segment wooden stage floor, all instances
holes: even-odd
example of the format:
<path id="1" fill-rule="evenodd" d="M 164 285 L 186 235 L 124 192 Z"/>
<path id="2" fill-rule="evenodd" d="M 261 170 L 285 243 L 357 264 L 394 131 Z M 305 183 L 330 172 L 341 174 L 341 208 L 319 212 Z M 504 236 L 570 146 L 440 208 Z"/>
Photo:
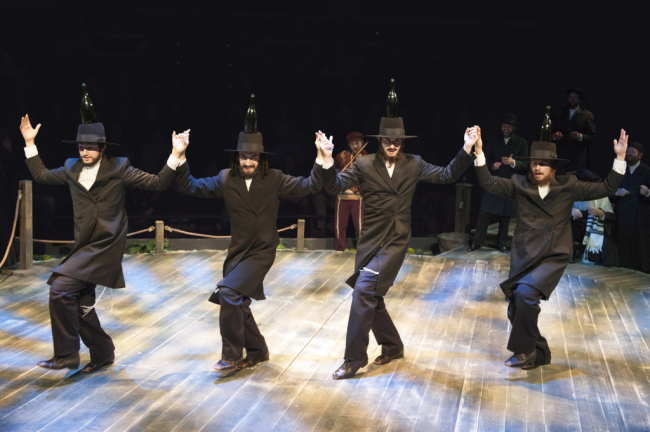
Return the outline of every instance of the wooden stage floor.
<path id="1" fill-rule="evenodd" d="M 24 277 L 0 275 L 0 430 L 5 431 L 331 431 L 525 431 L 634 431 L 650 429 L 650 350 L 650 276 L 631 271 L 576 264 L 569 267 L 553 297 L 542 305 L 540 324 L 553 352 L 553 364 L 528 372 L 505 367 L 502 362 L 510 355 L 505 348 L 509 329 L 504 299 L 497 284 L 507 276 L 508 256 L 486 249 L 469 254 L 458 248 L 439 257 L 409 255 L 385 302 L 406 344 L 406 357 L 382 367 L 368 365 L 353 380 L 333 381 L 330 374 L 341 364 L 352 290 L 342 283 L 352 271 L 354 254 L 329 251 L 281 252 L 266 280 L 267 301 L 254 302 L 252 309 L 271 350 L 271 361 L 223 378 L 211 368 L 220 359 L 219 307 L 206 301 L 221 273 L 225 251 L 202 251 L 126 257 L 124 265 L 128 287 L 113 294 L 114 310 L 99 310 L 101 322 L 115 341 L 118 356 L 115 365 L 92 375 L 38 368 L 35 363 L 52 355 L 46 274 Z M 373 359 L 379 352 L 373 338 L 368 354 Z M 99 307 L 111 305 L 107 293 Z M 81 364 L 90 360 L 84 347 Z"/>

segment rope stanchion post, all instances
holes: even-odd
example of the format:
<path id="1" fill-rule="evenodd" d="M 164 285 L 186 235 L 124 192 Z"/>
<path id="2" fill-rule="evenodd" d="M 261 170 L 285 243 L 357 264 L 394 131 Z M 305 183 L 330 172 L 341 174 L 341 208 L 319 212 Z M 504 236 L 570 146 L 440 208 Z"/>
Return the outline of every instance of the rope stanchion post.
<path id="1" fill-rule="evenodd" d="M 155 232 L 156 250 L 155 248 L 156 253 L 160 253 L 164 252 L 164 222 L 162 221 L 157 220 L 155 223 Z"/>
<path id="2" fill-rule="evenodd" d="M 297 242 L 297 246 L 296 250 L 300 251 L 304 250 L 305 232 L 305 220 L 303 219 L 299 219 L 298 221 Z"/>
<path id="3" fill-rule="evenodd" d="M 22 198 L 20 204 L 20 270 L 28 270 L 33 268 L 33 227 L 32 186 L 32 181 L 26 180 L 19 181 L 22 194 Z"/>

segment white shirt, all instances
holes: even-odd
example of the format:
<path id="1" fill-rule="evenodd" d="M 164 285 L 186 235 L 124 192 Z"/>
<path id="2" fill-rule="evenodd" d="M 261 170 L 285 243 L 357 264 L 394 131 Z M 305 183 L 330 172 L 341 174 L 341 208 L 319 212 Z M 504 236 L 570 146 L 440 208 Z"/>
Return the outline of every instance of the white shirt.
<path id="1" fill-rule="evenodd" d="M 508 143 L 511 138 L 511 137 L 506 138 L 504 137 L 505 144 L 507 145 Z"/>
<path id="2" fill-rule="evenodd" d="M 619 161 L 618 159 L 614 159 L 613 170 L 624 176 L 627 165 L 625 161 Z M 474 162 L 474 166 L 482 166 L 486 164 L 485 154 L 481 152 L 481 154 L 477 156 Z M 538 190 L 541 198 L 543 199 L 548 193 L 550 188 L 550 184 L 545 186 L 538 186 Z"/>
<path id="3" fill-rule="evenodd" d="M 636 163 L 636 164 L 629 167 L 630 173 L 633 173 L 638 166 L 640 165 L 640 161 Z"/>
<path id="4" fill-rule="evenodd" d="M 575 109 L 570 109 L 570 114 L 569 119 L 571 119 L 577 110 L 577 108 Z"/>
<path id="5" fill-rule="evenodd" d="M 388 171 L 390 177 L 392 178 L 393 172 L 394 172 L 395 164 L 390 165 L 388 164 L 390 163 L 386 162 L 386 167 Z"/>
<path id="6" fill-rule="evenodd" d="M 98 161 L 98 162 L 91 166 L 84 166 L 79 175 L 78 182 L 88 190 L 91 188 L 95 181 L 103 158 Z M 185 160 L 181 161 L 171 155 L 168 159 L 167 164 L 172 170 L 176 170 L 177 167 L 185 163 Z M 39 154 L 36 146 L 29 147 L 24 147 L 26 158 L 30 158 Z"/>

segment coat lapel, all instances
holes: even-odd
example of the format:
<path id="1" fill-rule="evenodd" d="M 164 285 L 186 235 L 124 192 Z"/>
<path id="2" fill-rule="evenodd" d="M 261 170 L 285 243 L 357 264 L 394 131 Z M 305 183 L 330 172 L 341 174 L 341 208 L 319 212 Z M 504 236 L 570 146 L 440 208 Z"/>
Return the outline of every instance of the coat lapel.
<path id="1" fill-rule="evenodd" d="M 253 203 L 252 197 L 246 186 L 245 180 L 242 175 L 238 175 L 232 178 L 233 184 L 236 190 L 243 200 L 254 213 L 256 213 Z M 261 180 L 258 178 L 254 178 L 251 184 L 251 189 L 253 189 L 255 183 Z"/>
<path id="2" fill-rule="evenodd" d="M 393 180 L 390 176 L 386 167 L 384 163 L 377 154 L 373 161 L 374 166 L 380 175 L 394 192 L 398 192 L 396 188 L 395 184 Z M 393 172 L 394 176 L 397 169 L 397 165 Z"/>
<path id="3" fill-rule="evenodd" d="M 578 121 L 581 116 L 583 112 L 582 108 L 578 106 L 578 108 L 571 118 L 569 122 L 570 123 L 571 131 L 573 131 L 577 129 L 578 125 Z M 570 111 L 569 110 L 568 115 L 570 115 Z"/>
<path id="4" fill-rule="evenodd" d="M 527 191 L 531 198 L 537 205 L 539 207 L 547 213 L 552 216 L 549 208 L 540 195 L 537 185 L 534 185 L 527 181 L 525 181 L 525 186 Z"/>
<path id="5" fill-rule="evenodd" d="M 89 191 L 94 198 L 101 188 L 107 183 L 110 178 L 113 166 L 113 165 L 108 158 L 104 157 L 100 162 L 100 164 L 96 179 Z"/>
<path id="6" fill-rule="evenodd" d="M 83 167 L 83 164 L 80 159 L 76 159 L 78 160 L 70 167 L 69 173 L 69 177 L 73 180 L 75 187 L 83 193 L 88 195 L 92 197 L 90 193 L 84 186 L 79 183 L 79 178 L 81 171 Z"/>
<path id="7" fill-rule="evenodd" d="M 543 199 L 543 201 L 549 203 L 558 196 L 558 195 L 562 189 L 562 185 L 561 185 L 554 179 L 553 179 L 550 184 L 549 192 L 547 196 Z"/>

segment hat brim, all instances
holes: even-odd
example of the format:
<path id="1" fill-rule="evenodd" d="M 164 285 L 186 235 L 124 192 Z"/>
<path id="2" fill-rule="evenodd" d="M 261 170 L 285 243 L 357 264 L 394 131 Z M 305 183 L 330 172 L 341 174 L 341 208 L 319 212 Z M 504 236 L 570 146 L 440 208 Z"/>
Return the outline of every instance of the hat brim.
<path id="1" fill-rule="evenodd" d="M 263 151 L 242 150 L 233 149 L 227 149 L 222 151 L 229 152 L 254 152 L 266 154 L 274 154 L 274 153 Z"/>
<path id="2" fill-rule="evenodd" d="M 402 136 L 397 136 L 379 135 L 365 135 L 368 137 L 383 137 L 396 139 L 411 138 L 417 138 L 417 136 L 408 136 L 404 135 Z"/>
<path id="3" fill-rule="evenodd" d="M 517 157 L 516 160 L 524 160 L 528 161 L 535 160 L 546 160 L 564 163 L 569 161 L 570 160 L 554 158 L 534 157 Z"/>
<path id="4" fill-rule="evenodd" d="M 119 146 L 119 144 L 110 142 L 94 142 L 78 141 L 74 141 L 62 140 L 62 142 L 67 143 L 73 143 L 78 144 L 82 143 L 89 144 L 102 144 Z"/>

